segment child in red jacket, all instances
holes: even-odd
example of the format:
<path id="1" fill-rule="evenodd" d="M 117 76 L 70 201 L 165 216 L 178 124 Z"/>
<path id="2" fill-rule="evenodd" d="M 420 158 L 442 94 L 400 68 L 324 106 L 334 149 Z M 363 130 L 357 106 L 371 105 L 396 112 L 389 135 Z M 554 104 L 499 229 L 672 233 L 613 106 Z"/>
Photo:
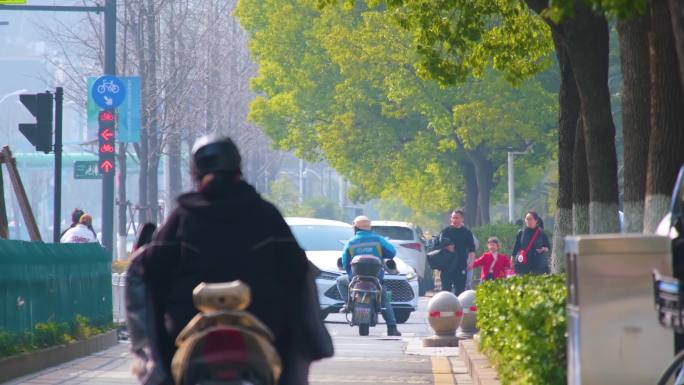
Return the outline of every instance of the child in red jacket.
<path id="1" fill-rule="evenodd" d="M 503 278 L 506 278 L 506 271 L 512 268 L 511 262 L 509 256 L 498 252 L 499 244 L 498 238 L 494 237 L 490 237 L 487 242 L 487 246 L 489 251 L 484 253 L 467 268 L 472 269 L 479 266 L 482 266 L 481 273 L 481 281 Z"/>

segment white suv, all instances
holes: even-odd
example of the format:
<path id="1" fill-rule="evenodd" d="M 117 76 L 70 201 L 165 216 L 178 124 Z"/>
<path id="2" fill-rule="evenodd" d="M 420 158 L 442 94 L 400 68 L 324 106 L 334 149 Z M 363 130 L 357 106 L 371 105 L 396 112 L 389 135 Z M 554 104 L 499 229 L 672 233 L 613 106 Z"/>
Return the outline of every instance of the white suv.
<path id="1" fill-rule="evenodd" d="M 343 222 L 322 219 L 287 217 L 285 219 L 298 242 L 305 251 L 308 259 L 322 271 L 316 280 L 323 319 L 330 313 L 337 313 L 344 303 L 336 285 L 336 279 L 342 274 L 347 274 L 338 268 L 337 261 L 341 256 L 346 242 L 354 235 L 353 226 Z M 418 280 L 413 268 L 399 258 L 395 258 L 398 274 L 384 274 L 384 283 L 387 289 L 392 291 L 392 305 L 398 323 L 405 323 L 409 318 L 411 313 L 417 309 L 419 295 Z"/>
<path id="2" fill-rule="evenodd" d="M 424 291 L 422 285 L 426 268 L 426 249 L 424 240 L 421 229 L 411 223 L 405 222 L 394 221 L 372 220 L 372 230 L 376 233 L 387 238 L 396 248 L 398 257 L 414 269 L 419 278 L 420 289 L 421 295 Z"/>

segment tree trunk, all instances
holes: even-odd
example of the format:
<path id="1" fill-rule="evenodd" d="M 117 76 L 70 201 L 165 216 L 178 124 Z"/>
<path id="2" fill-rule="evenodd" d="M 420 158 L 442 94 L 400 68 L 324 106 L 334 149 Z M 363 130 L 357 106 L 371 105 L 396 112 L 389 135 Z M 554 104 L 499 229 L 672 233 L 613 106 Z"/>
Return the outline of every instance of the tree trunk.
<path id="1" fill-rule="evenodd" d="M 684 87 L 684 5 L 681 0 L 669 0 L 670 11 L 674 38 L 678 59 L 680 79 L 682 83 L 682 87 Z"/>
<path id="2" fill-rule="evenodd" d="M 175 206 L 176 199 L 182 192 L 183 187 L 182 184 L 181 145 L 179 135 L 174 135 L 168 139 L 168 156 L 167 158 L 169 171 L 168 174 L 168 183 L 167 190 L 169 199 L 168 200 L 167 215 Z"/>
<path id="3" fill-rule="evenodd" d="M 621 68 L 623 76 L 622 103 L 622 111 L 624 146 L 624 231 L 630 233 L 640 233 L 643 229 L 644 202 L 646 186 L 646 168 L 648 156 L 648 147 L 651 123 L 650 109 L 651 105 L 650 92 L 650 73 L 648 31 L 649 27 L 649 14 L 618 22 L 618 30 L 620 49 Z"/>
<path id="4" fill-rule="evenodd" d="M 472 162 L 464 157 L 462 157 L 459 162 L 463 174 L 465 195 L 463 209 L 465 213 L 464 217 L 466 226 L 472 227 L 476 224 L 478 200 L 478 190 L 474 166 Z"/>
<path id="5" fill-rule="evenodd" d="M 480 225 L 488 225 L 490 222 L 490 215 L 489 211 L 490 201 L 490 197 L 493 181 L 494 168 L 491 161 L 487 157 L 486 153 L 487 149 L 480 148 L 475 152 L 473 152 L 471 158 L 473 162 L 477 184 L 477 198 L 478 212 L 480 216 Z"/>
<path id="6" fill-rule="evenodd" d="M 651 134 L 649 148 L 645 207 L 644 212 L 644 231 L 648 233 L 654 232 L 659 222 L 667 211 L 678 168 L 684 161 L 684 119 L 682 105 L 683 92 L 680 79 L 671 19 L 666 0 L 652 0 L 651 5 L 651 21 L 652 31 L 649 35 L 650 46 L 651 86 Z"/>
<path id="7" fill-rule="evenodd" d="M 157 26 L 157 11 L 155 8 L 155 0 L 148 0 L 147 19 L 148 59 L 148 83 L 150 95 L 152 96 L 152 108 L 150 108 L 150 123 L 148 133 L 148 152 L 147 195 L 149 215 L 148 220 L 153 223 L 158 223 L 158 167 L 160 154 L 158 97 L 157 82 L 157 59 L 158 51 Z"/>
<path id="8" fill-rule="evenodd" d="M 572 223 L 573 229 L 573 234 L 587 234 L 590 230 L 590 194 L 589 179 L 587 169 L 587 161 L 585 131 L 583 118 L 581 115 L 577 121 L 575 137 L 574 159 L 573 170 L 573 219 Z"/>
<path id="9" fill-rule="evenodd" d="M 573 162 L 574 148 L 580 108 L 580 103 L 575 80 L 565 47 L 555 37 L 554 42 L 559 65 L 561 81 L 559 95 L 559 108 L 558 171 L 558 195 L 553 237 L 553 249 L 551 255 L 551 269 L 555 273 L 564 271 L 566 266 L 564 248 L 565 236 L 573 234 L 573 173 L 574 167 Z"/>
<path id="10" fill-rule="evenodd" d="M 119 143 L 118 166 L 118 194 L 117 199 L 118 221 L 118 237 L 117 241 L 118 259 L 125 259 L 127 256 L 126 244 L 127 230 L 127 219 L 126 204 L 127 200 L 126 191 L 127 179 L 126 156 L 126 143 Z"/>
<path id="11" fill-rule="evenodd" d="M 581 102 L 581 111 L 584 129 L 590 197 L 589 212 L 591 233 L 610 233 L 619 231 L 618 214 L 617 158 L 615 144 L 615 129 L 611 115 L 610 94 L 608 87 L 608 55 L 609 51 L 608 38 L 608 26 L 605 17 L 596 15 L 581 1 L 577 1 L 575 6 L 576 16 L 562 23 L 563 37 L 573 69 Z"/>
<path id="12" fill-rule="evenodd" d="M 141 135 L 139 144 L 135 146 L 139 164 L 138 189 L 138 223 L 141 224 L 148 222 L 148 213 L 147 211 L 148 199 L 147 179 L 148 169 L 149 144 L 148 143 L 150 115 L 150 109 L 151 100 L 153 95 L 150 90 L 148 75 L 147 51 L 145 45 L 145 23 L 146 9 L 141 5 L 138 15 L 136 43 L 136 47 L 138 60 L 139 74 L 141 78 Z"/>

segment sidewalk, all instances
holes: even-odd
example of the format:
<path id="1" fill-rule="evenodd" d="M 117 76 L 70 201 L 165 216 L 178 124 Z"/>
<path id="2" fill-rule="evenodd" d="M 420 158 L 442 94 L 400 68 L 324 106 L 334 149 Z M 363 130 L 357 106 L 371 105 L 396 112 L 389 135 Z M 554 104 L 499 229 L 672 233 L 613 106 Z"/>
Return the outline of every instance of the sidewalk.
<path id="1" fill-rule="evenodd" d="M 104 385 L 135 385 L 139 383 L 131 373 L 131 359 L 128 354 L 129 344 L 125 342 L 121 342 L 116 346 L 104 351 L 51 368 L 44 371 L 6 382 L 5 385 L 44 385 L 48 384 L 71 385 L 89 384 Z"/>

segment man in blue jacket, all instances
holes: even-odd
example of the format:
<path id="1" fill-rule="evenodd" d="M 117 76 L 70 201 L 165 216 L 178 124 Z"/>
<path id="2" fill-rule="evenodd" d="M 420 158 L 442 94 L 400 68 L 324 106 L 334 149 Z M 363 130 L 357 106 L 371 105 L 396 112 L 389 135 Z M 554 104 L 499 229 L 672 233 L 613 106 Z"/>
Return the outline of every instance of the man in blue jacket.
<path id="1" fill-rule="evenodd" d="M 349 240 L 345 246 L 342 257 L 342 264 L 347 274 L 337 278 L 337 286 L 342 298 L 347 302 L 349 296 L 348 291 L 350 280 L 353 278 L 351 270 L 351 262 L 354 257 L 360 255 L 373 255 L 377 257 L 381 260 L 386 258 L 391 260 L 396 254 L 396 248 L 383 237 L 371 231 L 371 222 L 369 218 L 365 216 L 359 216 L 354 219 L 353 224 L 355 232 L 355 236 Z M 390 302 L 383 293 L 382 298 L 382 305 L 385 309 L 382 313 L 384 319 L 387 325 L 387 332 L 388 336 L 402 336 L 397 328 L 395 315 Z M 379 279 L 382 284 L 384 275 L 384 268 L 379 271 Z M 341 312 L 347 312 L 347 304 L 341 310 Z"/>

